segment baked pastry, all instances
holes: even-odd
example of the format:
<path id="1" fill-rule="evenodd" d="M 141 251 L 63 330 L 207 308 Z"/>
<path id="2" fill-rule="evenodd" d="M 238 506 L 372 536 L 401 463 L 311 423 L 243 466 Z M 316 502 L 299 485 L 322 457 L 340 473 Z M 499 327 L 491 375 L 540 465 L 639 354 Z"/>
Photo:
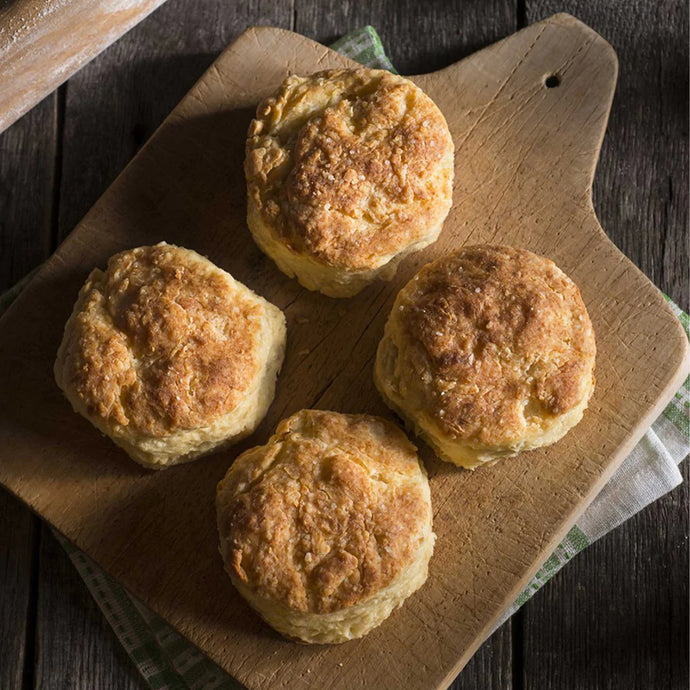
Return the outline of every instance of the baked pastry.
<path id="1" fill-rule="evenodd" d="M 401 415 L 435 450 L 442 459 L 469 469 L 523 451 L 554 443 L 580 421 L 594 388 L 595 340 L 591 322 L 577 287 L 552 261 L 525 250 L 491 246 L 473 246 L 444 257 L 424 267 L 398 294 L 385 328 L 375 364 L 375 384 L 389 406 Z"/>
<path id="2" fill-rule="evenodd" d="M 285 636 L 312 643 L 338 643 L 363 636 L 388 617 L 390 613 L 425 582 L 434 542 L 429 484 L 414 447 L 397 427 L 381 418 L 304 409 L 280 423 L 267 445 L 246 450 L 235 462 L 218 486 L 216 503 L 221 552 L 227 572 L 238 591 L 268 623 Z"/>
<path id="3" fill-rule="evenodd" d="M 445 119 L 436 105 L 412 81 L 383 70 L 360 68 L 324 71 L 307 77 L 289 76 L 276 93 L 261 104 L 251 124 L 246 147 L 245 171 L 248 185 L 248 225 L 257 244 L 289 277 L 295 276 L 303 286 L 333 297 L 350 297 L 377 278 L 391 279 L 402 257 L 435 241 L 451 206 L 454 146 Z"/>
<path id="4" fill-rule="evenodd" d="M 273 398 L 276 378 L 283 359 L 286 331 L 283 313 L 196 252 L 162 243 L 121 252 L 110 258 L 106 272 L 94 269 L 84 285 L 65 328 L 54 369 L 57 383 L 75 409 L 142 465 L 158 469 L 193 459 L 250 434 L 264 416 Z"/>

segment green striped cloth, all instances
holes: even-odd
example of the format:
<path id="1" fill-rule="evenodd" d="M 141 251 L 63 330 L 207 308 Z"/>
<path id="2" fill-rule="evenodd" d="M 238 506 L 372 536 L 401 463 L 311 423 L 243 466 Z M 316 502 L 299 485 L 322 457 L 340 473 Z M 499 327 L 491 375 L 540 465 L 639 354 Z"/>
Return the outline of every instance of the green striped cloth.
<path id="1" fill-rule="evenodd" d="M 506 620 L 575 555 L 594 541 L 682 482 L 678 464 L 688 453 L 690 436 L 688 413 L 690 406 L 690 379 L 688 379 L 672 401 L 562 542 L 544 564 L 533 580 L 506 612 L 500 623 Z M 151 688 L 158 690 L 202 690 L 241 688 L 240 684 L 223 671 L 143 604 L 130 595 L 86 556 L 57 534 L 60 541 L 127 652 Z M 377 34 L 370 26 L 342 37 L 333 45 L 334 49 L 365 65 L 393 70 Z M 14 299 L 25 283 L 19 285 L 2 297 L 0 312 Z M 674 310 L 688 332 L 688 316 L 672 303 Z"/>

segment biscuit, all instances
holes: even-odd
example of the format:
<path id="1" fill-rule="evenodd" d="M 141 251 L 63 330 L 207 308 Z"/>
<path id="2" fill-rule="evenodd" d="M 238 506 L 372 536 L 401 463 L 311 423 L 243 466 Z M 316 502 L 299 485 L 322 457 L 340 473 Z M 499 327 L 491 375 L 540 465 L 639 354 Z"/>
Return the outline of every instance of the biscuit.
<path id="1" fill-rule="evenodd" d="M 304 409 L 280 423 L 267 445 L 246 450 L 235 462 L 218 486 L 216 503 L 221 552 L 225 568 L 237 590 L 268 623 L 284 636 L 312 643 L 339 643 L 362 636 L 386 619 L 394 609 L 425 582 L 434 543 L 429 483 L 414 447 L 395 425 L 376 417 Z"/>
<path id="2" fill-rule="evenodd" d="M 436 241 L 451 205 L 454 147 L 446 121 L 437 106 L 412 81 L 383 70 L 361 68 L 324 71 L 307 77 L 290 76 L 273 96 L 262 102 L 249 128 L 245 164 L 248 192 L 248 225 L 257 244 L 287 276 L 295 276 L 303 286 L 333 297 L 350 297 L 377 278 L 391 279 L 403 257 Z"/>
<path id="3" fill-rule="evenodd" d="M 74 408 L 142 465 L 157 469 L 193 459 L 252 433 L 272 402 L 277 374 L 282 364 L 287 330 L 282 312 L 194 251 L 162 243 L 125 251 L 110 258 L 106 272 L 95 268 L 82 288 L 64 332 L 54 369 L 56 381 Z"/>
<path id="4" fill-rule="evenodd" d="M 507 247 L 474 246 L 444 257 L 424 267 L 398 294 L 379 345 L 375 367 L 375 383 L 387 404 L 426 440 L 442 459 L 469 469 L 519 452 L 554 443 L 580 421 L 594 388 L 595 340 L 590 319 L 577 287 L 552 261 L 524 250 Z"/>

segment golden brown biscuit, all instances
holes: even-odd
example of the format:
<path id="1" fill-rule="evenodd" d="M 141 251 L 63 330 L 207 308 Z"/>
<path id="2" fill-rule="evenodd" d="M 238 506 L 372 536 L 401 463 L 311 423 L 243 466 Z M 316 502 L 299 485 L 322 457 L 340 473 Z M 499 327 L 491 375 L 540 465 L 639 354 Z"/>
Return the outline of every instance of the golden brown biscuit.
<path id="1" fill-rule="evenodd" d="M 595 341 L 591 322 L 577 287 L 552 261 L 524 250 L 507 247 L 471 246 L 424 267 L 399 293 L 388 320 L 375 364 L 375 383 L 388 405 L 397 412 L 433 447 L 442 459 L 469 468 L 526 450 L 554 443 L 580 421 L 594 388 Z"/>
<path id="2" fill-rule="evenodd" d="M 452 202 L 453 142 L 444 117 L 436 105 L 413 82 L 383 70 L 362 68 L 325 71 L 306 77 L 290 76 L 275 94 L 258 106 L 256 119 L 251 123 L 246 148 L 245 170 L 248 186 L 248 225 L 259 247 L 290 277 L 295 276 L 303 286 L 333 297 L 351 297 L 376 278 L 391 279 L 402 257 L 435 241 Z"/>
<path id="3" fill-rule="evenodd" d="M 264 416 L 273 397 L 276 378 L 283 359 L 286 331 L 283 313 L 194 251 L 164 244 L 127 250 L 112 257 L 105 272 L 95 268 L 84 285 L 67 324 L 54 368 L 56 381 L 74 408 L 138 462 L 157 469 L 193 459 L 251 433 Z"/>
<path id="4" fill-rule="evenodd" d="M 237 459 L 219 485 L 216 500 L 221 553 L 230 578 L 242 596 L 273 627 L 287 637 L 314 643 L 337 643 L 360 637 L 382 622 L 398 606 L 424 583 L 434 543 L 429 484 L 414 447 L 396 426 L 377 417 L 304 410 L 281 422 L 267 445 L 248 450 Z"/>

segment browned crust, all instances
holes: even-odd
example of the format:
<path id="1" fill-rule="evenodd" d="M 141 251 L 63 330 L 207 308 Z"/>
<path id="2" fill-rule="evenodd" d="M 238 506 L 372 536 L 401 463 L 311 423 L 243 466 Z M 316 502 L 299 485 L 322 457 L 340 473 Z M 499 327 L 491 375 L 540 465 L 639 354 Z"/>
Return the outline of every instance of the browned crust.
<path id="1" fill-rule="evenodd" d="M 452 194 L 452 139 L 443 115 L 431 99 L 410 81 L 386 71 L 362 68 L 350 70 L 330 70 L 305 77 L 290 76 L 275 95 L 259 105 L 247 139 L 245 168 L 249 196 L 276 237 L 295 252 L 309 255 L 326 264 L 354 271 L 380 265 L 424 237 L 433 228 L 437 229 L 449 211 Z"/>
<path id="2" fill-rule="evenodd" d="M 507 247 L 471 246 L 426 266 L 398 295 L 386 328 L 386 337 L 392 338 L 397 348 L 398 387 L 406 390 L 407 403 L 430 417 L 442 432 L 452 439 L 463 439 L 490 446 L 506 444 L 522 437 L 530 424 L 547 425 L 581 403 L 592 387 L 596 349 L 593 329 L 578 288 L 552 261 L 525 250 Z"/>
<path id="3" fill-rule="evenodd" d="M 106 272 L 94 269 L 81 291 L 78 302 L 65 330 L 58 382 L 78 396 L 88 413 L 109 425 L 126 428 L 128 432 L 163 438 L 176 430 L 203 427 L 233 410 L 257 374 L 256 339 L 260 329 L 261 306 L 246 289 L 204 258 L 190 251 L 162 243 L 152 247 L 141 247 L 120 253 L 110 258 Z"/>
<path id="4" fill-rule="evenodd" d="M 239 457 L 219 485 L 217 503 L 222 550 L 229 573 L 251 587 L 257 595 L 301 612 L 329 613 L 361 602 L 392 582 L 413 561 L 424 538 L 430 534 L 431 511 L 427 479 L 413 446 L 399 429 L 381 418 L 304 410 L 281 422 L 267 445 L 251 449 Z"/>

